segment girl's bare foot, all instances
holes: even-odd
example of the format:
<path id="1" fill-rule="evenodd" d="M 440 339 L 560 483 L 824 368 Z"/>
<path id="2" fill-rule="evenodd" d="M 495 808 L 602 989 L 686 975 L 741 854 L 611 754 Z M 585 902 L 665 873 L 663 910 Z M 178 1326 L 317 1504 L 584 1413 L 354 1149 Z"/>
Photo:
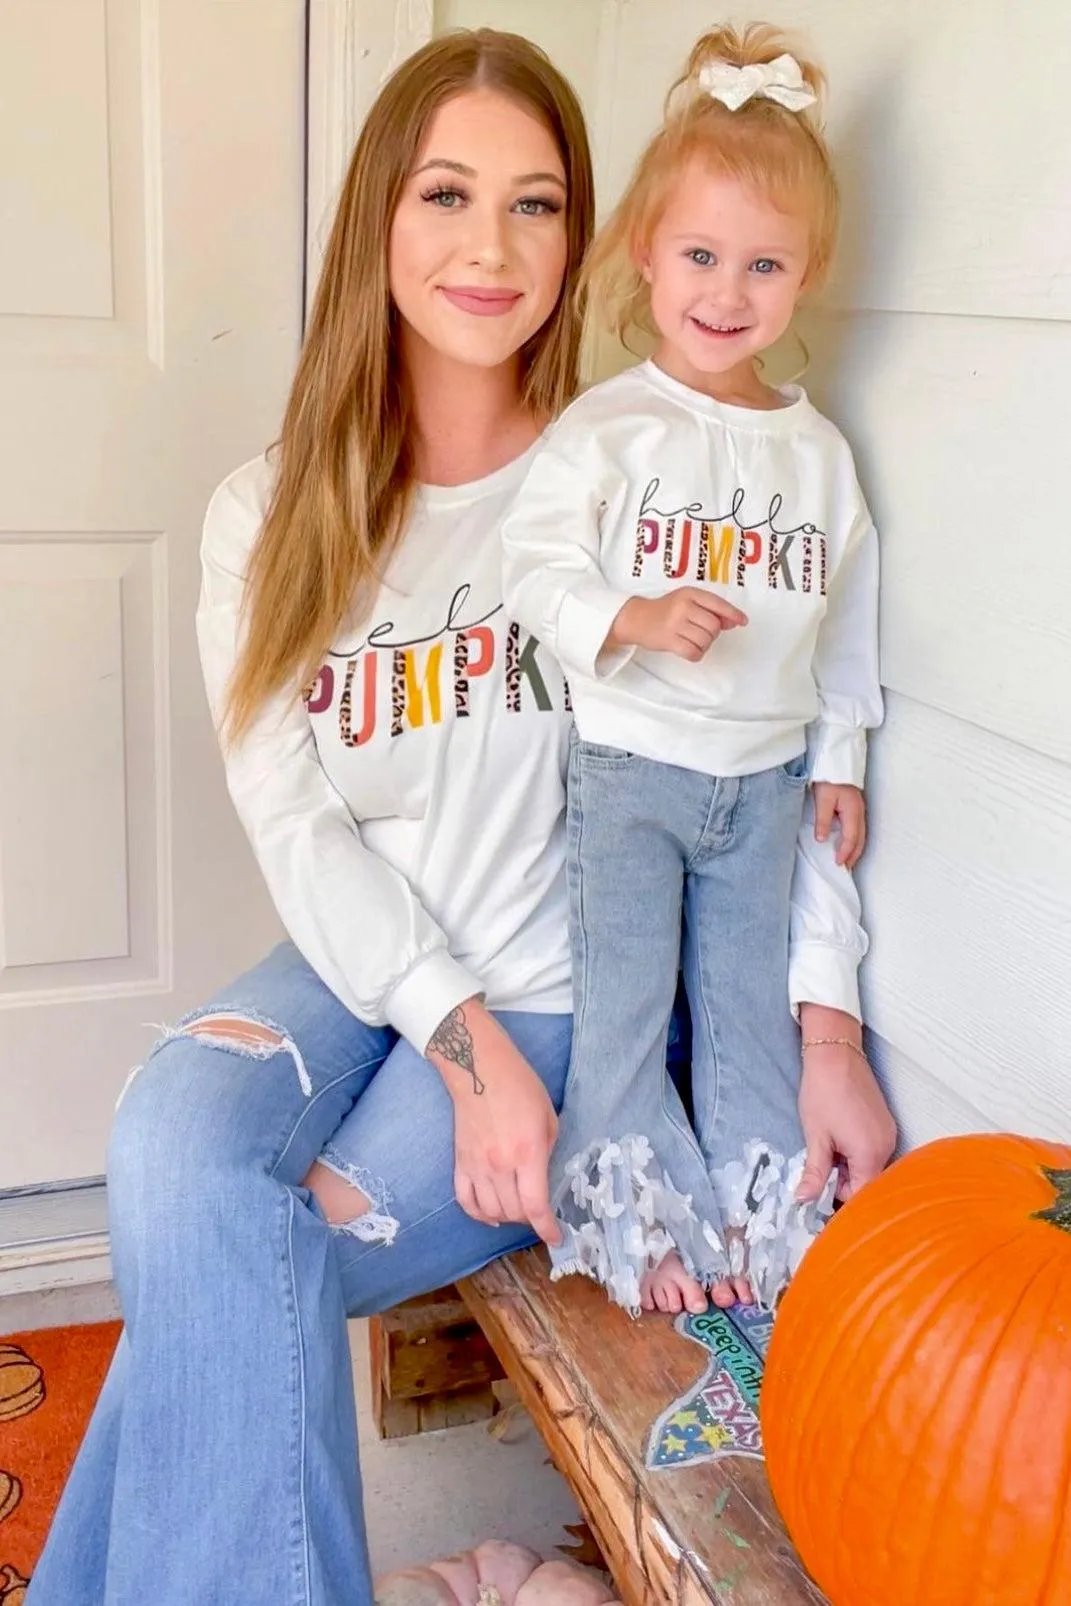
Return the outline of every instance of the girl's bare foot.
<path id="1" fill-rule="evenodd" d="M 641 1298 L 644 1310 L 657 1310 L 673 1314 L 686 1310 L 693 1314 L 702 1314 L 708 1307 L 707 1295 L 699 1282 L 687 1273 L 678 1255 L 671 1250 L 654 1270 L 646 1272 L 641 1281 Z"/>
<path id="2" fill-rule="evenodd" d="M 749 1305 L 755 1303 L 753 1292 L 746 1277 L 738 1276 L 722 1280 L 711 1287 L 709 1295 L 711 1301 L 720 1308 L 726 1309 L 737 1303 Z"/>

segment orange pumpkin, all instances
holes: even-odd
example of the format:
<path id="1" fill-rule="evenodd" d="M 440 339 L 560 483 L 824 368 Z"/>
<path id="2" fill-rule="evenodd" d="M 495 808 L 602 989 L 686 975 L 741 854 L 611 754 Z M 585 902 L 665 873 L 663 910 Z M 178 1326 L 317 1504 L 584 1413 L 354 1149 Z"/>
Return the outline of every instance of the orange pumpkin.
<path id="1" fill-rule="evenodd" d="M 981 1135 L 938 1141 L 909 1154 L 847 1204 L 811 1248 L 779 1308 L 763 1379 L 760 1414 L 772 1491 L 800 1555 L 834 1606 L 1069 1606 L 1071 1591 L 1071 1148 L 1005 1135 Z"/>

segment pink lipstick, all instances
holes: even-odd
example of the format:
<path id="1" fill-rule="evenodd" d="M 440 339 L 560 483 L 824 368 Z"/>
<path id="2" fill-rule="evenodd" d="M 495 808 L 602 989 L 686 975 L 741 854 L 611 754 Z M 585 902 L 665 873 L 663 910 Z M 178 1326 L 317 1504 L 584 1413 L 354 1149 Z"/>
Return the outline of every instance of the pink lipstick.
<path id="1" fill-rule="evenodd" d="M 521 298 L 521 292 L 466 286 L 439 286 L 440 290 L 450 302 L 461 310 L 476 316 L 490 317 L 501 316 L 509 312 Z"/>

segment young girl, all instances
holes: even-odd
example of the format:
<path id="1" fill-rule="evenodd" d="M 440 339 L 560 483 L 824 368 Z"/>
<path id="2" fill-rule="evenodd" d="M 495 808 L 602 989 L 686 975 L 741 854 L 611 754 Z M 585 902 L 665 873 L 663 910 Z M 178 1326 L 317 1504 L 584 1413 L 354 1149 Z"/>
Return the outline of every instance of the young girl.
<path id="1" fill-rule="evenodd" d="M 830 262 L 837 222 L 837 189 L 816 112 L 823 78 L 767 26 L 712 31 L 699 40 L 617 210 L 592 248 L 588 286 L 616 335 L 650 322 L 658 339 L 653 359 L 589 391 L 561 417 L 535 459 L 504 531 L 506 609 L 553 650 L 569 674 L 576 721 L 569 773 L 570 878 L 575 1020 L 569 1083 L 552 1173 L 552 1200 L 565 1231 L 554 1271 L 592 1274 L 627 1308 L 698 1309 L 739 1298 L 771 1307 L 832 1205 L 835 1151 L 867 1151 L 877 1171 L 893 1150 L 893 1124 L 862 1052 L 856 970 L 865 947 L 850 870 L 863 849 L 866 731 L 881 721 L 876 638 L 877 542 L 845 441 L 796 386 L 775 390 L 762 380 L 760 356 L 785 333 L 801 294 L 818 283 Z M 693 1021 L 693 1126 L 664 1070 L 666 1032 L 682 950 Z"/>

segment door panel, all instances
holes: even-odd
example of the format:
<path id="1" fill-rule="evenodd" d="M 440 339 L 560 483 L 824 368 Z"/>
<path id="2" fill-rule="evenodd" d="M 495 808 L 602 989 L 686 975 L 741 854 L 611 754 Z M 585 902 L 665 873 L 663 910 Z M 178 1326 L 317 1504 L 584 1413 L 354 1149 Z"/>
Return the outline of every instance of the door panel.
<path id="1" fill-rule="evenodd" d="M 194 631 L 200 525 L 213 485 L 274 438 L 300 339 L 303 285 L 305 0 L 0 0 L 0 699 L 0 1067 L 6 1140 L 0 1148 L 0 1188 L 100 1173 L 114 1100 L 131 1066 L 143 1060 L 161 1023 L 192 1007 L 265 950 L 279 929 L 228 800 L 202 691 Z"/>

